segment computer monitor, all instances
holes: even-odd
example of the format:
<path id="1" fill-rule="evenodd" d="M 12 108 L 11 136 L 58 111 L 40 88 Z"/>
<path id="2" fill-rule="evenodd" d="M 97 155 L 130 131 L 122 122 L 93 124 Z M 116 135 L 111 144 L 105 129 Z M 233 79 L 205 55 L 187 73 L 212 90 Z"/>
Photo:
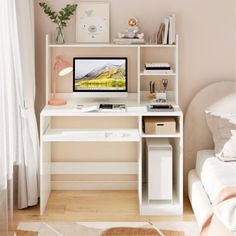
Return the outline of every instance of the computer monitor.
<path id="1" fill-rule="evenodd" d="M 128 82 L 127 73 L 127 57 L 74 57 L 73 60 L 73 92 L 80 96 L 87 97 L 114 97 L 127 96 L 127 92 L 128 90 L 127 86 Z"/>

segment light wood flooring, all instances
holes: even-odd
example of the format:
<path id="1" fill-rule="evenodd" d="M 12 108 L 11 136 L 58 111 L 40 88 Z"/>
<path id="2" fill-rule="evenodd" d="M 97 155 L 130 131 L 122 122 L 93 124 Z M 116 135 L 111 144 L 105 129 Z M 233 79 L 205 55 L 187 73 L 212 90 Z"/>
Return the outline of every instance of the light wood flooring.
<path id="1" fill-rule="evenodd" d="M 28 221 L 81 221 L 88 222 L 95 221 L 93 222 L 106 221 L 139 221 L 143 222 L 170 221 L 194 221 L 195 219 L 191 207 L 187 198 L 184 201 L 184 212 L 183 216 L 139 216 L 138 199 L 137 191 L 52 191 L 48 203 L 44 216 L 39 216 L 39 206 L 29 208 L 22 210 L 16 210 L 14 213 L 14 218 L 9 230 L 14 231 L 19 222 Z"/>

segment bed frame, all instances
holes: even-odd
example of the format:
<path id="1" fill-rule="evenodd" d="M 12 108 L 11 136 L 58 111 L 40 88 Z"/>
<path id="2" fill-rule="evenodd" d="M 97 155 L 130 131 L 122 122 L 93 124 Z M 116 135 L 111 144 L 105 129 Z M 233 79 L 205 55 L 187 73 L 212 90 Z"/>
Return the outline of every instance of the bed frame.
<path id="1" fill-rule="evenodd" d="M 196 155 L 198 150 L 209 149 L 213 149 L 213 142 L 212 137 L 208 129 L 205 117 L 205 109 L 212 111 L 230 113 L 236 113 L 236 81 L 222 81 L 211 84 L 200 91 L 196 95 L 193 99 L 188 107 L 185 118 L 184 127 L 184 133 L 185 147 L 184 151 L 185 155 L 184 161 L 185 169 L 185 186 L 188 186 L 188 195 L 197 221 L 200 227 L 211 208 L 211 204 L 208 197 L 198 176 L 195 169 Z"/>

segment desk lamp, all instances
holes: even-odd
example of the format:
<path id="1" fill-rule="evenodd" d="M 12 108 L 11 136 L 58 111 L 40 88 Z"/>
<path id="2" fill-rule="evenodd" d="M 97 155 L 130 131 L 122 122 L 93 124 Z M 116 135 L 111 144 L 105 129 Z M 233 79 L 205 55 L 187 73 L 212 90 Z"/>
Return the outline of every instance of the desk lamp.
<path id="1" fill-rule="evenodd" d="M 48 102 L 49 105 L 65 105 L 67 103 L 66 101 L 62 99 L 58 99 L 55 97 L 56 89 L 56 76 L 64 76 L 68 74 L 72 71 L 72 67 L 71 64 L 64 60 L 61 56 L 57 56 L 56 59 L 53 70 L 54 71 L 53 82 L 53 97 Z"/>

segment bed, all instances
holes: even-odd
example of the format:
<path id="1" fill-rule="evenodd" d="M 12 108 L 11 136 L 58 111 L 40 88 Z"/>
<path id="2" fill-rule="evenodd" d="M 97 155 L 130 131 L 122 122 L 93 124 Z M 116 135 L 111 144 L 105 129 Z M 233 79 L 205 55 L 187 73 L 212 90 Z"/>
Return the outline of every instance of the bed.
<path id="1" fill-rule="evenodd" d="M 205 110 L 228 114 L 236 114 L 236 81 L 223 81 L 211 84 L 200 91 L 193 99 L 189 105 L 186 113 L 184 126 L 185 154 L 185 186 L 187 186 L 189 198 L 197 221 L 201 228 L 204 223 L 207 216 L 212 209 L 212 204 L 216 198 L 220 190 L 228 186 L 236 186 L 236 162 L 222 162 L 215 156 L 214 143 L 206 121 L 206 117 Z"/>

